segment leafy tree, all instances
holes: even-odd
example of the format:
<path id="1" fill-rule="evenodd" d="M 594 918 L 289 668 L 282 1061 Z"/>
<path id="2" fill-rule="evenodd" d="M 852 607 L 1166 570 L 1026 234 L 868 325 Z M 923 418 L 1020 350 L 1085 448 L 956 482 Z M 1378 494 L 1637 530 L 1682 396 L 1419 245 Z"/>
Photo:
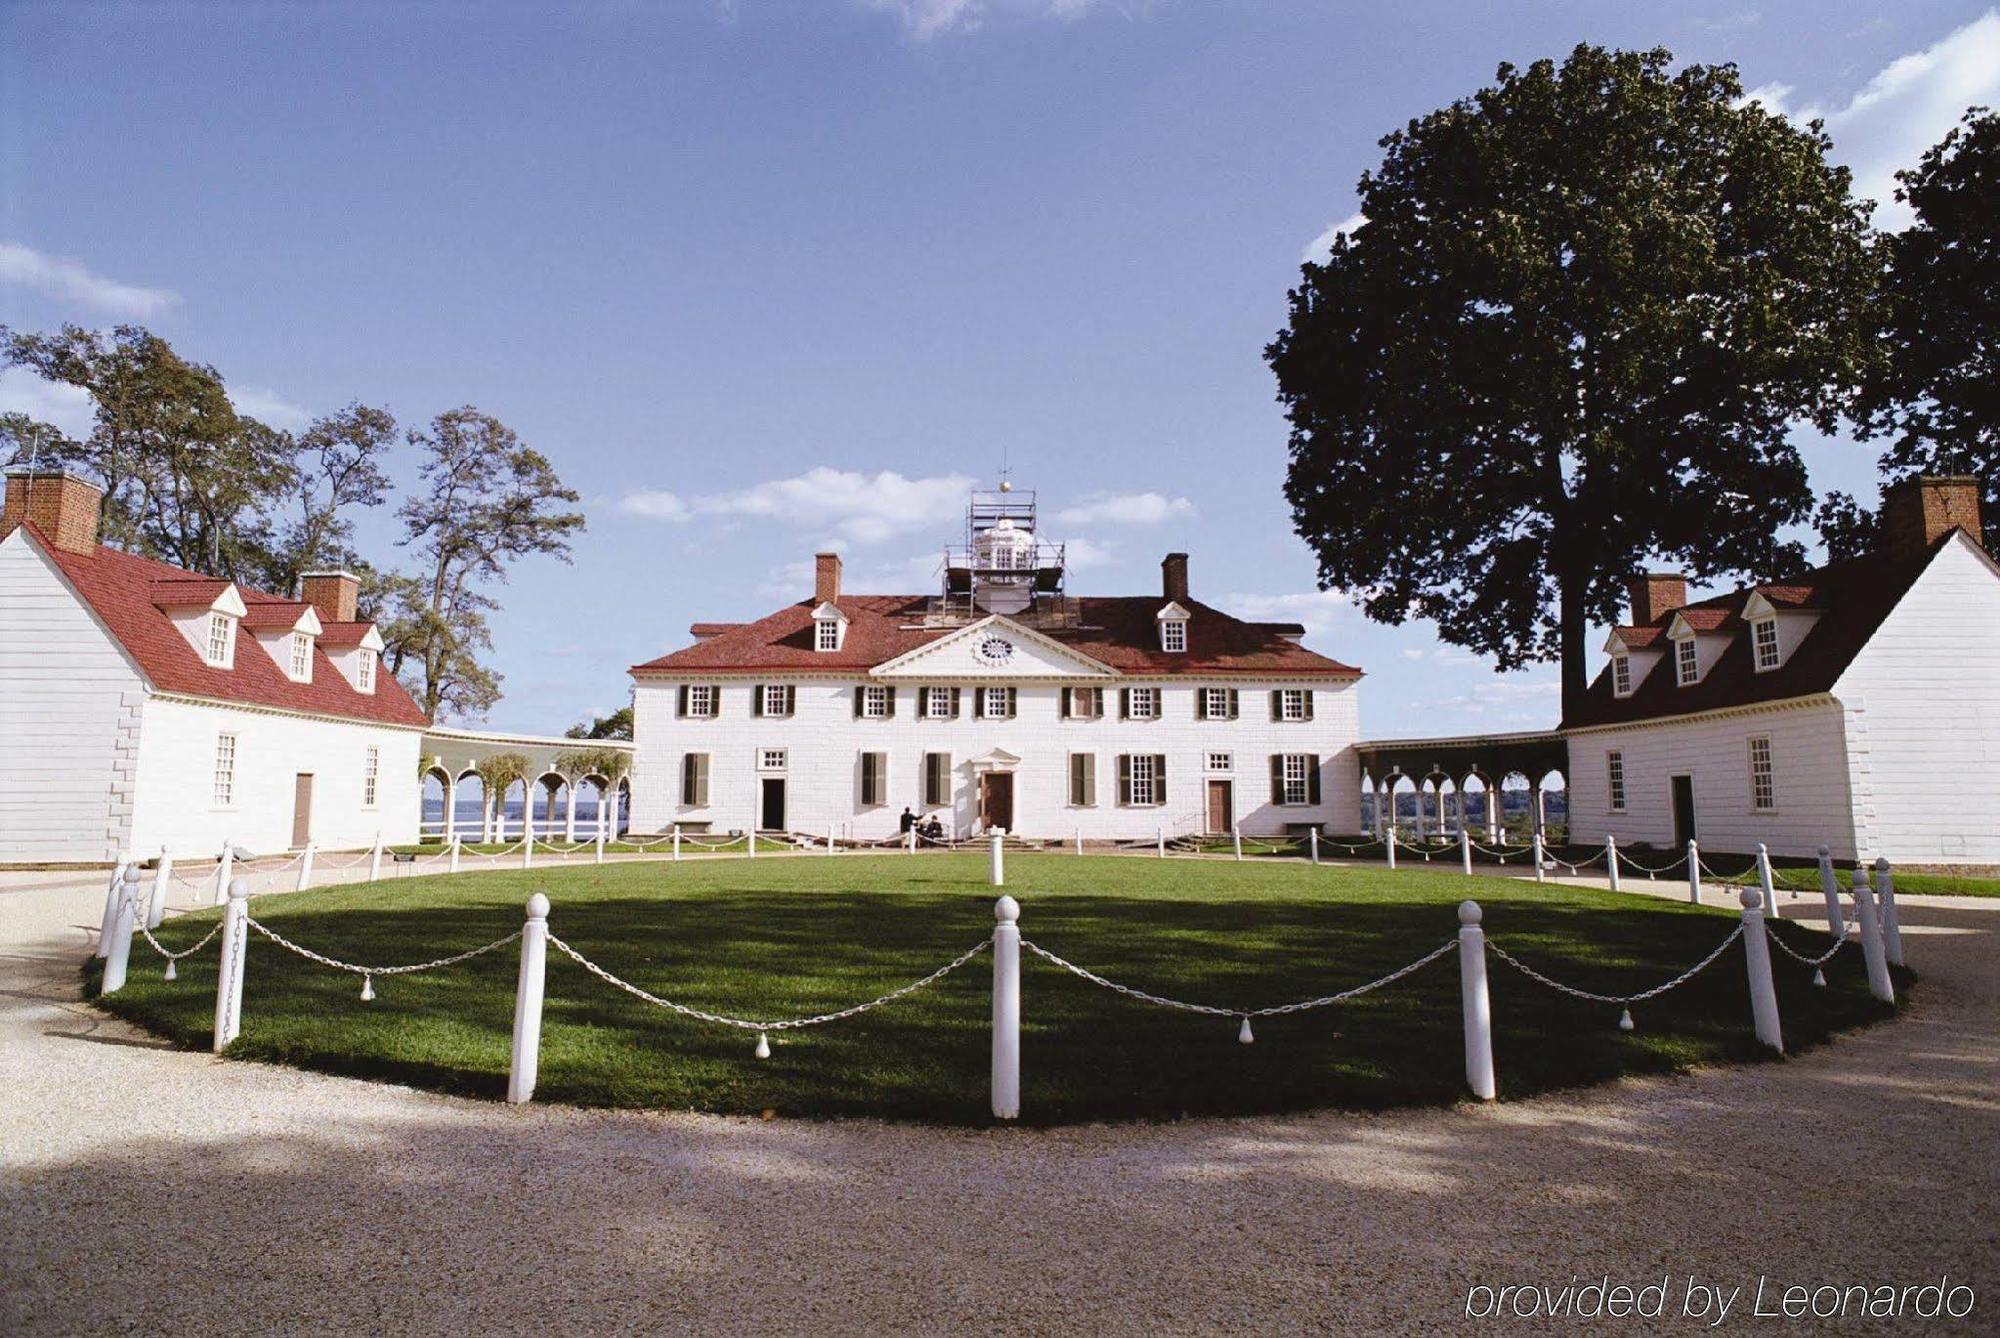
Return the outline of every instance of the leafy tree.
<path id="1" fill-rule="evenodd" d="M 388 410 L 352 403 L 339 412 L 316 419 L 292 441 L 295 470 L 280 503 L 290 511 L 277 536 L 274 559 L 263 578 L 271 589 L 290 592 L 304 572 L 334 568 L 358 568 L 365 565 L 353 547 L 353 509 L 380 507 L 392 486 L 383 462 L 396 441 L 397 424 Z"/>
<path id="2" fill-rule="evenodd" d="M 570 537 L 584 527 L 584 516 L 566 508 L 580 497 L 561 483 L 552 465 L 497 419 L 468 406 L 437 415 L 427 431 L 410 431 L 407 441 L 423 453 L 422 490 L 406 498 L 399 509 L 407 544 L 423 563 L 412 585 L 397 587 L 385 639 L 394 647 L 390 663 L 428 713 L 477 717 L 499 697 L 500 676 L 479 662 L 478 652 L 491 644 L 483 614 L 496 603 L 480 586 L 505 580 L 508 565 L 524 556 L 547 555 L 570 561 Z"/>
<path id="3" fill-rule="evenodd" d="M 633 739 L 633 708 L 629 704 L 609 714 L 569 727 L 565 736 L 574 739 L 608 739 L 629 740 Z"/>
<path id="4" fill-rule="evenodd" d="M 557 769 L 571 776 L 599 775 L 614 786 L 631 771 L 631 754 L 624 750 L 608 748 L 570 750 L 558 755 L 555 759 Z"/>
<path id="5" fill-rule="evenodd" d="M 1860 556 L 1876 546 L 1880 531 L 1879 514 L 1864 507 L 1850 494 L 1836 491 L 1828 494 L 1815 512 L 1815 523 L 1830 558 L 1837 560 Z"/>
<path id="6" fill-rule="evenodd" d="M 1848 172 L 1825 161 L 1829 142 L 1818 123 L 1802 130 L 1743 97 L 1733 66 L 1672 66 L 1669 51 L 1624 52 L 1583 45 L 1561 64 L 1501 65 L 1495 84 L 1386 136 L 1382 165 L 1359 182 L 1364 224 L 1303 270 L 1286 327 L 1266 349 L 1291 425 L 1288 491 L 1297 530 L 1316 550 L 1321 585 L 1354 590 L 1366 615 L 1387 623 L 1429 617 L 1445 640 L 1495 657 L 1502 669 L 1558 658 L 1566 709 L 1586 689 L 1586 631 L 1616 617 L 1628 573 L 1655 557 L 1684 565 L 1695 578 L 1780 572 L 1802 556 L 1777 530 L 1806 516 L 1814 499 L 1786 426 L 1803 416 L 1828 427 L 1867 350 L 1859 314 L 1872 286 L 1865 205 L 1851 199 Z"/>
<path id="7" fill-rule="evenodd" d="M 1985 540 L 1989 549 L 2000 550 L 2000 113 L 1976 106 L 1912 168 L 1898 173 L 1897 199 L 1910 205 L 1916 217 L 1910 228 L 1882 239 L 1887 273 L 1877 336 L 1883 356 L 1864 385 L 1857 409 L 1861 437 L 1889 440 L 1879 464 L 1886 482 L 1922 473 L 1982 475 Z M 1840 519 L 1862 513 L 1852 499 L 1836 494 L 1822 511 L 1834 528 L 1821 527 L 1830 549 L 1852 542 L 1853 532 L 1839 529 Z"/>

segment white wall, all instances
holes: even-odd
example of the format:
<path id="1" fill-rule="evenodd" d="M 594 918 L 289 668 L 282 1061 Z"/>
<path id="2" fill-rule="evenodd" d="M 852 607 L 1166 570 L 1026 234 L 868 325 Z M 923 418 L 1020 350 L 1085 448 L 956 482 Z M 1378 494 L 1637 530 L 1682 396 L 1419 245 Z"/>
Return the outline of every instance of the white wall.
<path id="1" fill-rule="evenodd" d="M 155 697 L 145 703 L 140 737 L 136 815 L 131 848 L 145 856 L 165 845 L 175 854 L 213 856 L 227 841 L 260 854 L 290 848 L 296 774 L 314 775 L 311 840 L 324 849 L 371 846 L 378 831 L 393 845 L 417 840 L 420 789 L 417 771 L 421 731 Z M 212 803 L 216 736 L 225 731 L 237 734 L 234 799 L 227 807 Z M 370 743 L 380 748 L 377 800 L 372 808 L 363 806 L 365 753 Z"/>
<path id="2" fill-rule="evenodd" d="M 1944 547 L 1835 686 L 1848 711 L 1848 738 L 1854 766 L 1855 818 L 1864 852 L 1904 864 L 2000 864 L 2000 821 L 1994 815 L 1994 797 L 2000 784 L 2000 575 L 1963 535 Z"/>
<path id="3" fill-rule="evenodd" d="M 1569 736 L 1571 840 L 1584 845 L 1601 843 L 1609 833 L 1623 845 L 1643 843 L 1664 849 L 1674 842 L 1671 776 L 1685 774 L 1693 778 L 1698 843 L 1709 851 L 1748 852 L 1764 841 L 1774 855 L 1811 857 L 1826 843 L 1836 858 L 1854 858 L 1854 847 L 1843 713 L 1838 703 L 1825 700 L 1807 707 L 1765 710 L 1612 730 L 1581 732 Z M 1765 813 L 1752 809 L 1748 739 L 1760 735 L 1771 739 L 1776 809 Z M 1606 764 L 1608 751 L 1622 749 L 1627 809 L 1622 815 L 1610 812 Z"/>
<path id="4" fill-rule="evenodd" d="M 23 531 L 17 531 L 0 544 L 0 862 L 93 862 L 116 858 L 125 845 L 132 813 L 134 756 L 144 686 L 135 668 Z"/>
<path id="5" fill-rule="evenodd" d="M 644 679 L 635 689 L 635 766 L 632 829 L 652 833 L 679 823 L 708 822 L 718 831 L 755 824 L 760 749 L 787 748 L 787 826 L 817 833 L 833 820 L 843 834 L 869 839 L 895 834 L 905 804 L 922 814 L 922 758 L 927 751 L 951 752 L 956 802 L 944 825 L 966 832 L 976 824 L 978 785 L 965 763 L 998 748 L 1017 755 L 1014 829 L 1030 837 L 1067 837 L 1080 827 L 1086 839 L 1141 838 L 1163 825 L 1170 831 L 1200 830 L 1208 751 L 1232 752 L 1236 817 L 1246 833 L 1277 833 L 1294 823 L 1323 822 L 1351 831 L 1358 822 L 1357 714 L 1355 684 L 1315 684 L 1314 720 L 1288 724 L 1269 721 L 1268 691 L 1281 683 L 1237 683 L 1242 708 L 1237 721 L 1196 720 L 1194 684 L 1135 679 L 1092 682 L 1105 689 L 1107 719 L 1061 720 L 1056 683 L 1018 683 L 1017 716 L 1011 720 L 973 719 L 973 677 L 959 680 L 963 704 L 958 720 L 919 720 L 915 682 L 899 682 L 894 720 L 854 719 L 853 681 L 771 678 L 757 682 L 793 682 L 797 712 L 788 720 L 752 717 L 750 680 L 695 679 L 722 683 L 721 715 L 709 720 L 676 719 L 676 683 Z M 1316 807 L 1270 805 L 1269 758 L 1277 752 L 1319 754 L 1322 802 Z M 1166 754 L 1168 801 L 1162 806 L 1121 808 L 1116 802 L 1119 753 Z M 710 753 L 710 804 L 700 809 L 680 805 L 681 756 L 689 751 Z M 1160 686 L 1164 715 L 1153 722 L 1116 720 L 1119 686 Z M 1098 803 L 1086 808 L 1069 806 L 1068 757 L 1072 751 L 1096 754 Z M 889 804 L 860 807 L 860 752 L 887 752 Z"/>

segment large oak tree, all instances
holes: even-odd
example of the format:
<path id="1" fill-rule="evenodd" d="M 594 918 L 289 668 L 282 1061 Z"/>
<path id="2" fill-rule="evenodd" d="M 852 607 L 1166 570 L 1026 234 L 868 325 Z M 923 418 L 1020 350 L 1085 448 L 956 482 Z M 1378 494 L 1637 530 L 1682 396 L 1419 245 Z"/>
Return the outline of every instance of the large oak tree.
<path id="1" fill-rule="evenodd" d="M 1773 575 L 1801 558 L 1778 531 L 1811 511 L 1806 470 L 1786 431 L 1801 418 L 1829 425 L 1866 349 L 1859 315 L 1872 288 L 1866 205 L 1851 199 L 1849 172 L 1826 161 L 1829 142 L 1817 123 L 1802 129 L 1749 101 L 1732 66 L 1674 66 L 1669 51 L 1625 52 L 1580 45 L 1565 62 L 1500 67 L 1495 83 L 1384 138 L 1384 160 L 1359 185 L 1364 224 L 1303 271 L 1286 326 L 1266 351 L 1291 423 L 1290 499 L 1298 532 L 1316 549 L 1321 585 L 1354 591 L 1368 616 L 1389 623 L 1428 617 L 1447 641 L 1495 657 L 1501 669 L 1560 659 L 1565 708 L 1585 690 L 1587 628 L 1617 616 L 1626 576 L 1649 561 L 1679 564 L 1695 577 Z"/>

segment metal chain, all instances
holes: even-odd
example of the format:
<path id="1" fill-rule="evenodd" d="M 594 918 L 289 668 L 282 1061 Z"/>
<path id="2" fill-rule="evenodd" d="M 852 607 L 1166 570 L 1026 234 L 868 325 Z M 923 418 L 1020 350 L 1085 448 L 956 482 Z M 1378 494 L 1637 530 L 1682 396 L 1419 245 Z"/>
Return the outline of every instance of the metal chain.
<path id="1" fill-rule="evenodd" d="M 1845 919 L 1842 934 L 1834 939 L 1832 944 L 1826 952 L 1816 957 L 1809 957 L 1789 946 L 1781 936 L 1774 932 L 1769 933 L 1768 937 L 1780 950 L 1798 962 L 1816 969 L 1822 966 L 1834 956 L 1848 941 L 1845 935 L 1845 926 L 1853 921 Z"/>
<path id="2" fill-rule="evenodd" d="M 247 923 L 274 943 L 306 958 L 331 968 L 365 976 L 390 976 L 414 973 L 455 964 L 492 951 L 518 940 L 523 934 L 519 929 L 499 940 L 452 956 L 425 963 L 385 967 L 369 967 L 338 960 L 303 947 L 281 936 L 253 917 L 246 917 Z"/>
<path id="3" fill-rule="evenodd" d="M 160 956 L 170 961 L 177 961 L 190 956 L 204 948 L 222 930 L 223 922 L 219 919 L 203 938 L 190 947 L 179 951 L 169 951 L 156 939 L 151 930 L 144 924 L 144 916 L 135 914 L 135 921 L 145 939 Z"/>
<path id="4" fill-rule="evenodd" d="M 1024 938 L 1020 945 L 1029 951 L 1093 984 L 1138 1001 L 1211 1016 L 1244 1018 L 1274 1016 L 1304 1011 L 1346 1001 L 1387 985 L 1420 969 L 1459 946 L 1455 937 L 1412 962 L 1380 978 L 1338 993 L 1307 1000 L 1255 1009 L 1223 1008 L 1160 996 L 1112 981 L 1074 964 Z"/>
<path id="5" fill-rule="evenodd" d="M 1628 1005 L 1654 998 L 1681 985 L 1709 966 L 1744 933 L 1744 926 L 1739 923 L 1725 939 L 1709 954 L 1682 974 L 1649 990 L 1625 996 L 1613 996 L 1594 993 L 1563 984 L 1529 966 L 1489 939 L 1486 945 L 1495 955 L 1532 979 L 1558 991 L 1588 1001 L 1609 1004 Z"/>
<path id="6" fill-rule="evenodd" d="M 750 1031 L 793 1030 L 842 1020 L 868 1011 L 907 996 L 932 984 L 965 964 L 992 945 L 991 935 L 948 963 L 926 976 L 872 1000 L 831 1013 L 774 1021 L 755 1021 L 711 1013 L 655 995 L 618 977 L 590 960 L 553 933 L 546 940 L 592 975 L 646 1002 L 695 1020 Z"/>

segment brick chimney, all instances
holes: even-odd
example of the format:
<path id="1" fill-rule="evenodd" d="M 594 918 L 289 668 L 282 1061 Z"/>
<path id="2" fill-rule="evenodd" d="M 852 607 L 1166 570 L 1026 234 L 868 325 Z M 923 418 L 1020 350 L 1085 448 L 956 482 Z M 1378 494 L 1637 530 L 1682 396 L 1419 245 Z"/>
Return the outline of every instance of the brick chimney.
<path id="1" fill-rule="evenodd" d="M 1185 605 L 1189 599 L 1188 572 L 1188 554 L 1179 552 L 1166 555 L 1162 562 L 1162 588 L 1165 599 Z"/>
<path id="2" fill-rule="evenodd" d="M 1981 482 L 1972 476 L 1919 476 L 1894 484 L 1883 491 L 1882 520 L 1882 540 L 1891 557 L 1903 558 L 1919 557 L 1955 528 L 1964 528 L 1975 543 L 1981 543 Z"/>
<path id="3" fill-rule="evenodd" d="M 1688 604 L 1687 580 L 1683 575 L 1672 573 L 1639 573 L 1629 579 L 1627 588 L 1633 626 L 1645 626 Z"/>
<path id="4" fill-rule="evenodd" d="M 6 471 L 4 505 L 0 507 L 0 540 L 27 521 L 32 521 L 44 537 L 57 548 L 76 554 L 90 554 L 96 549 L 103 489 L 78 475 L 59 469 L 38 470 L 24 467 Z"/>
<path id="5" fill-rule="evenodd" d="M 839 599 L 842 564 L 839 554 L 831 552 L 823 552 L 816 555 L 814 604 L 837 604 Z"/>
<path id="6" fill-rule="evenodd" d="M 301 577 L 299 598 L 314 608 L 323 622 L 351 622 L 357 619 L 359 578 L 343 570 L 304 573 Z"/>

